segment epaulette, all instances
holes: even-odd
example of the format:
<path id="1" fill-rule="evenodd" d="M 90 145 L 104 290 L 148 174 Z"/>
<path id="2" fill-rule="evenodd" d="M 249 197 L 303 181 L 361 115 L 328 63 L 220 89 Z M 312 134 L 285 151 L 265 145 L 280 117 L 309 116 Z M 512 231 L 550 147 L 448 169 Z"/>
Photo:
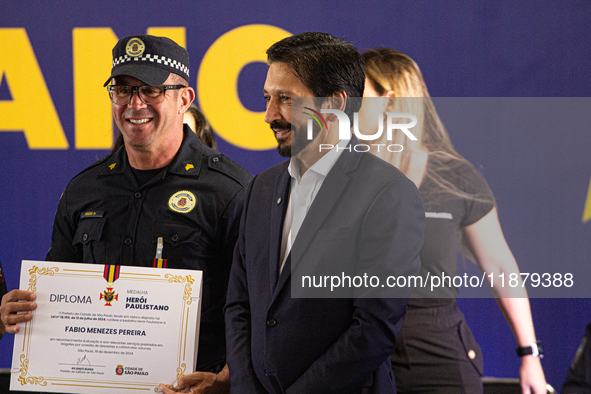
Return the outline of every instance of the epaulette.
<path id="1" fill-rule="evenodd" d="M 100 164 L 108 159 L 112 154 L 112 153 L 109 154 L 99 159 L 94 163 L 90 166 L 95 166 Z"/>
<path id="2" fill-rule="evenodd" d="M 226 156 L 222 154 L 217 154 L 212 156 L 208 156 L 208 169 L 224 174 L 237 182 L 242 186 L 246 185 L 252 179 L 252 175 L 248 171 L 238 164 Z"/>
<path id="3" fill-rule="evenodd" d="M 99 159 L 92 164 L 88 166 L 84 169 L 81 171 L 70 180 L 70 182 L 81 175 L 95 168 L 101 164 L 111 157 L 112 157 L 113 153 L 110 153 L 105 156 Z"/>

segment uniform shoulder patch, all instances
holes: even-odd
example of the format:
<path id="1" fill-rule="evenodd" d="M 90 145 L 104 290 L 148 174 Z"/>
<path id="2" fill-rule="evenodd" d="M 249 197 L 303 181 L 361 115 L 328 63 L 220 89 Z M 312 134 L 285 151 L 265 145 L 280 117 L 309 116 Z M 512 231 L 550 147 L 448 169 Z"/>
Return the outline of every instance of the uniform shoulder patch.
<path id="1" fill-rule="evenodd" d="M 219 154 L 214 156 L 208 157 L 208 168 L 215 171 L 222 173 L 238 182 L 242 186 L 248 183 L 252 179 L 252 175 L 248 171 L 238 164 L 226 156 L 221 154 Z"/>
<path id="2" fill-rule="evenodd" d="M 114 155 L 110 153 L 105 156 L 99 159 L 95 162 L 89 166 L 87 167 L 75 176 L 72 180 L 94 169 L 102 164 Z"/>

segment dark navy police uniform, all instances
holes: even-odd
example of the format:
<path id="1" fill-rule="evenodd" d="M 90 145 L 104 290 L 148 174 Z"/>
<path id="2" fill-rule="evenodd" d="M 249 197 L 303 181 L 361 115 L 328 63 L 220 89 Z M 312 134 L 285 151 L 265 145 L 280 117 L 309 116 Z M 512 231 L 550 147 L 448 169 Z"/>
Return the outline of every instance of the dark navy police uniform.
<path id="1" fill-rule="evenodd" d="M 203 145 L 195 134 L 185 125 L 182 145 L 171 163 L 141 185 L 137 181 L 124 148 L 98 161 L 73 178 L 66 188 L 59 202 L 55 218 L 51 246 L 45 260 L 55 261 L 142 266 L 153 266 L 159 236 L 163 238 L 162 258 L 167 260 L 166 268 L 203 270 L 202 310 L 197 370 L 216 371 L 225 364 L 225 346 L 223 309 L 234 245 L 236 240 L 243 203 L 242 189 L 252 178 L 250 173 L 225 156 Z"/>

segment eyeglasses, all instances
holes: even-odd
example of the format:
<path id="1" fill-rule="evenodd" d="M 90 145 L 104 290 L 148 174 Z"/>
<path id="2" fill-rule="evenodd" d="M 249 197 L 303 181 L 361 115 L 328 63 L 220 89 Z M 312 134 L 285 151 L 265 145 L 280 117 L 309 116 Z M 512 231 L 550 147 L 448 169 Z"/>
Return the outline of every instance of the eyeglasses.
<path id="1" fill-rule="evenodd" d="M 180 85 L 170 85 L 154 86 L 144 85 L 140 86 L 118 85 L 111 85 L 107 87 L 111 101 L 115 104 L 120 105 L 127 105 L 131 100 L 133 96 L 133 92 L 137 90 L 139 98 L 142 102 L 148 105 L 160 104 L 164 99 L 166 90 L 175 90 L 185 88 L 188 86 Z"/>

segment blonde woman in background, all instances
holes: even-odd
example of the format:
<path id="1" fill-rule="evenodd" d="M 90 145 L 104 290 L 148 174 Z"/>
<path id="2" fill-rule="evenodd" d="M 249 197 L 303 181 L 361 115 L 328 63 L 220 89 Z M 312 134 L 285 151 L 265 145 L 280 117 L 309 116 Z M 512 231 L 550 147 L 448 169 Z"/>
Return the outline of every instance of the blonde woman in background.
<path id="1" fill-rule="evenodd" d="M 411 129 L 419 141 L 410 141 L 400 130 L 389 142 L 383 132 L 383 140 L 374 143 L 399 144 L 404 147 L 402 152 L 394 153 L 381 149 L 376 155 L 396 166 L 410 178 L 418 187 L 424 202 L 427 220 L 424 246 L 421 252 L 422 275 L 457 275 L 457 248 L 463 241 L 471 258 L 488 274 L 493 273 L 497 278 L 500 273 L 518 272 L 517 264 L 506 242 L 501 229 L 493 196 L 484 179 L 472 165 L 454 150 L 447 133 L 436 112 L 417 64 L 407 56 L 389 48 L 377 48 L 364 53 L 366 64 L 366 79 L 364 97 L 381 97 L 365 101 L 359 113 L 359 129 L 365 134 L 374 134 L 385 112 L 412 113 L 417 117 L 417 125 Z M 437 293 L 417 288 L 413 294 L 395 352 L 391 357 L 398 393 L 482 393 L 483 362 L 481 351 L 456 304 L 457 288 L 448 286 Z M 525 290 L 510 294 L 499 293 L 493 288 L 497 301 L 511 328 L 522 353 L 535 352 L 537 345 L 528 299 Z M 525 355 L 521 359 L 520 377 L 523 393 L 546 394 L 546 383 L 539 356 Z M 516 357 L 515 353 L 509 352 L 507 357 Z M 399 123 L 408 123 L 408 119 L 404 119 Z"/>

